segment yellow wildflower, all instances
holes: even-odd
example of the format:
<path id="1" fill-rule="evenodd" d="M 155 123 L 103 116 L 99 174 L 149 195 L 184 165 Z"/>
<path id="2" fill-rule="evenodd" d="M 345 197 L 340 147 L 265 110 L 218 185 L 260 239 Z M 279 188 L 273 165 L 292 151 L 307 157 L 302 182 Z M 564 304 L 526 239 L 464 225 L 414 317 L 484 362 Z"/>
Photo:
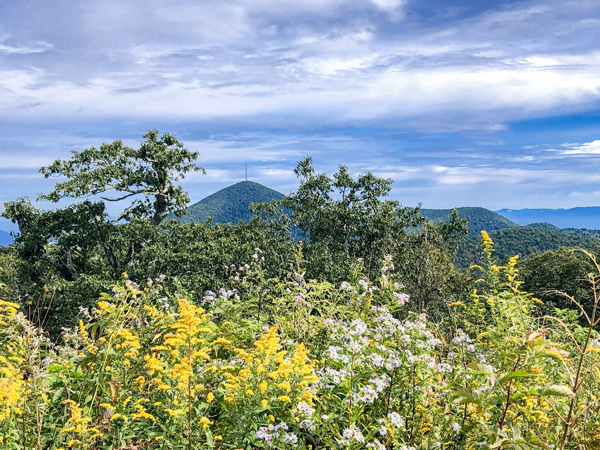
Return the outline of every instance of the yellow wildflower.
<path id="1" fill-rule="evenodd" d="M 207 428 L 214 423 L 208 419 L 209 418 L 203 417 L 199 420 L 199 425 L 203 426 L 201 427 L 203 428 Z"/>
<path id="2" fill-rule="evenodd" d="M 263 380 L 260 384 L 259 387 L 261 393 L 263 393 L 267 390 L 268 386 L 267 382 Z"/>

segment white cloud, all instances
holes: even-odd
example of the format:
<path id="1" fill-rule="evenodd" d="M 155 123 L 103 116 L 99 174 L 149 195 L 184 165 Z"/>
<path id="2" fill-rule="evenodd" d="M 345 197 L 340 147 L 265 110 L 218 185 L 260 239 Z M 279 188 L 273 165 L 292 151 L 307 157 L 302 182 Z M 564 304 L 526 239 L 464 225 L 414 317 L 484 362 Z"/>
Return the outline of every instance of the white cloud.
<path id="1" fill-rule="evenodd" d="M 569 149 L 562 151 L 562 155 L 596 155 L 600 154 L 600 140 L 596 140 L 591 142 L 580 144 L 568 144 Z"/>
<path id="2" fill-rule="evenodd" d="M 576 0 L 546 0 L 502 1 L 469 10 L 442 17 L 443 1 L 432 2 L 441 10 L 402 0 L 233 0 L 225 2 L 180 1 L 176 7 L 164 0 L 91 2 L 47 4 L 34 0 L 27 8 L 18 1 L 0 21 L 0 97 L 0 116 L 5 130 L 21 127 L 20 143 L 31 151 L 31 160 L 0 154 L 0 168 L 38 169 L 43 151 L 55 156 L 69 145 L 79 149 L 117 138 L 120 130 L 127 129 L 130 137 L 148 123 L 177 132 L 178 124 L 218 124 L 223 128 L 208 139 L 184 139 L 188 148 L 202 152 L 198 163 L 209 168 L 209 176 L 188 179 L 199 192 L 239 178 L 236 164 L 251 163 L 258 177 L 284 187 L 294 181 L 292 167 L 307 154 L 319 156 L 335 171 L 335 162 L 348 163 L 357 174 L 372 166 L 376 174 L 395 179 L 411 200 L 423 199 L 425 187 L 441 198 L 460 195 L 477 200 L 485 191 L 500 204 L 503 192 L 522 202 L 541 202 L 542 194 L 570 184 L 598 182 L 577 156 L 600 154 L 600 142 L 592 135 L 534 139 L 511 125 L 516 121 L 597 110 L 600 106 L 600 49 L 592 37 L 600 25 L 600 2 Z M 452 139 L 466 139 L 464 144 L 451 143 L 452 149 L 441 149 L 443 138 L 431 134 L 459 131 Z M 394 130 L 403 136 L 381 137 L 370 134 L 373 128 Z M 552 171 L 552 157 L 569 167 Z M 84 137 L 66 136 L 76 128 Z M 520 132 L 518 144 L 509 141 Z M 40 123 L 45 127 L 45 134 L 38 133 Z M 530 193 L 517 192 L 526 186 Z M 375 160 L 392 162 L 378 165 Z"/>
<path id="3" fill-rule="evenodd" d="M 308 58 L 303 60 L 302 64 L 306 67 L 308 71 L 327 76 L 335 75 L 343 71 L 356 71 L 365 69 L 370 67 L 377 58 L 377 53 L 369 56 L 360 58 L 339 59 L 331 58 Z"/>
<path id="4" fill-rule="evenodd" d="M 372 3 L 382 10 L 388 13 L 390 17 L 393 21 L 398 21 L 404 17 L 404 12 L 403 8 L 405 5 L 407 0 L 371 0 Z"/>
<path id="5" fill-rule="evenodd" d="M 123 93 L 119 89 L 127 75 L 117 78 L 101 76 L 82 86 L 63 81 L 44 86 L 44 76 L 42 72 L 18 71 L 0 72 L 0 89 L 4 91 L 4 100 L 0 106 L 2 115 L 23 119 L 40 118 L 51 116 L 67 118 L 130 117 L 203 119 L 221 117 L 253 117 L 263 115 L 279 115 L 283 121 L 289 115 L 295 123 L 319 123 L 333 125 L 349 121 L 425 119 L 424 127 L 435 127 L 430 120 L 436 116 L 443 126 L 453 125 L 456 129 L 478 127 L 502 129 L 502 122 L 531 117 L 555 108 L 574 111 L 594 105 L 600 98 L 600 73 L 574 70 L 535 70 L 459 67 L 430 70 L 415 69 L 411 70 L 386 69 L 366 74 L 363 70 L 369 63 L 369 59 L 358 58 L 344 61 L 328 60 L 314 62 L 314 69 L 329 75 L 329 80 L 301 80 L 285 88 L 274 85 L 236 85 L 211 88 L 198 81 L 189 82 L 171 81 L 155 87 Z M 349 72 L 344 77 L 336 76 L 339 71 Z M 23 104 L 34 104 L 35 108 L 23 108 Z M 135 86 L 135 74 L 130 85 Z"/>
<path id="6" fill-rule="evenodd" d="M 0 53 L 13 54 L 19 54 L 23 55 L 28 54 L 42 53 L 54 47 L 50 43 L 41 41 L 23 45 L 10 45 L 3 43 L 7 41 L 5 41 L 0 44 Z"/>
<path id="7" fill-rule="evenodd" d="M 33 154 L 25 155 L 7 151 L 2 153 L 0 157 L 0 170 L 5 169 L 38 169 L 43 166 L 52 163 L 55 158 L 51 156 L 45 156 L 37 154 Z M 6 177 L 6 174 L 2 175 Z"/>

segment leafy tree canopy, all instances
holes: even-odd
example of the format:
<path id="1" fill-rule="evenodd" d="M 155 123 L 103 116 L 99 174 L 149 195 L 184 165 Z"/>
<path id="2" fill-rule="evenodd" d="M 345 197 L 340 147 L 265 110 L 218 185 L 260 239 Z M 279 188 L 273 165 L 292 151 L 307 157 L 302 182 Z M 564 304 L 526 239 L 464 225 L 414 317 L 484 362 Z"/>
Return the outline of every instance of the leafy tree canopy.
<path id="1" fill-rule="evenodd" d="M 281 201 L 282 206 L 291 212 L 292 225 L 298 228 L 307 244 L 307 258 L 313 265 L 311 273 L 328 276 L 332 280 L 343 279 L 356 258 L 363 258 L 368 274 L 379 266 L 385 255 L 393 254 L 405 239 L 407 227 L 413 227 L 423 223 L 418 208 L 410 210 L 395 201 L 381 199 L 387 196 L 391 188 L 392 180 L 380 178 L 370 173 L 362 174 L 355 179 L 350 175 L 347 167 L 341 166 L 331 179 L 325 174 L 317 174 L 312 165 L 312 159 L 308 157 L 298 164 L 294 172 L 301 180 L 298 190 Z"/>
<path id="2" fill-rule="evenodd" d="M 72 151 L 72 157 L 68 160 L 57 160 L 47 167 L 43 167 L 39 170 L 46 178 L 53 176 L 65 176 L 67 181 L 57 183 L 54 191 L 39 198 L 56 202 L 65 197 L 78 198 L 99 195 L 102 200 L 113 202 L 135 199 L 112 221 L 140 219 L 150 219 L 153 224 L 158 225 L 171 211 L 177 215 L 185 214 L 189 198 L 187 194 L 181 187 L 174 184 L 191 171 L 205 171 L 194 163 L 198 156 L 198 152 L 191 152 L 171 134 L 167 133 L 160 135 L 157 130 L 152 130 L 144 135 L 144 140 L 138 149 L 125 146 L 119 139 L 110 144 L 102 144 L 99 149 L 93 147 L 80 151 Z"/>

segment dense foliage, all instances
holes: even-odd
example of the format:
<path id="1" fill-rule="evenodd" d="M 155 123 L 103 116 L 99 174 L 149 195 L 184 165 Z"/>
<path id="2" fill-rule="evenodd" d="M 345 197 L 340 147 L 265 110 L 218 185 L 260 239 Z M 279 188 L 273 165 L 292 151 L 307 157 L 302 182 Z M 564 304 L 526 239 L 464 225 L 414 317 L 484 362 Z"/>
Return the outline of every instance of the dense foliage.
<path id="1" fill-rule="evenodd" d="M 358 258 L 363 258 L 368 277 L 377 277 L 381 259 L 387 254 L 393 255 L 409 291 L 423 308 L 438 309 L 447 303 L 447 297 L 464 291 L 464 284 L 453 283 L 458 275 L 451 262 L 457 238 L 466 231 L 465 224 L 454 215 L 450 223 L 431 224 L 414 232 L 408 231 L 424 223 L 417 210 L 411 210 L 385 198 L 392 182 L 365 173 L 354 180 L 344 166 L 331 178 L 324 174 L 317 174 L 308 158 L 298 164 L 296 171 L 301 183 L 297 192 L 258 208 L 248 223 L 206 225 L 171 221 L 155 222 L 166 213 L 159 205 L 178 205 L 185 194 L 179 188 L 167 189 L 168 201 L 136 201 L 114 220 L 108 219 L 104 202 L 88 200 L 55 210 L 42 210 L 35 207 L 26 199 L 6 203 L 4 215 L 17 223 L 20 231 L 12 250 L 17 261 L 19 296 L 11 299 L 44 308 L 45 325 L 55 339 L 60 335 L 60 328 L 75 323 L 80 307 L 90 307 L 100 293 L 107 290 L 122 271 L 127 271 L 133 281 L 143 284 L 146 279 L 168 274 L 189 291 L 200 296 L 207 289 L 225 284 L 230 266 L 246 260 L 259 248 L 279 256 L 264 267 L 266 278 L 280 277 L 290 272 L 299 251 L 304 253 L 307 277 L 335 282 L 347 279 L 352 265 Z M 132 194 L 148 187 L 132 185 L 133 157 L 150 157 L 141 151 L 148 147 L 157 151 L 161 161 L 188 161 L 192 156 L 173 136 L 150 132 L 138 151 L 123 147 L 119 141 L 100 148 L 109 151 L 97 169 L 85 171 L 85 162 L 94 165 L 101 152 L 93 148 L 75 153 L 72 161 L 57 161 L 51 167 L 41 169 L 45 174 L 59 172 L 71 177 L 69 181 L 59 183 L 54 191 L 46 197 L 56 200 L 63 195 L 88 195 L 111 187 Z M 195 170 L 190 163 L 175 168 L 162 182 L 169 187 L 175 180 L 175 172 Z M 153 167 L 141 162 L 140 176 L 150 184 Z M 256 183 L 242 182 L 232 192 L 245 191 Z"/>
<path id="2" fill-rule="evenodd" d="M 484 234 L 487 267 L 482 268 L 481 288 L 467 300 L 450 304 L 447 321 L 435 324 L 425 314 L 411 313 L 410 300 L 394 277 L 391 257 L 384 260 L 380 278 L 372 283 L 364 275 L 362 265 L 354 265 L 352 278 L 338 285 L 306 280 L 299 271 L 282 280 L 265 280 L 261 265 L 273 257 L 256 248 L 256 258 L 231 273 L 236 288 L 210 292 L 193 304 L 183 292 L 166 293 L 160 276 L 140 287 L 125 277 L 91 309 L 84 309 L 78 326 L 65 332 L 61 347 L 52 346 L 18 310 L 16 303 L 0 302 L 1 383 L 0 410 L 1 448 L 169 448 L 392 449 L 517 448 L 595 448 L 600 442 L 600 405 L 594 391 L 600 380 L 600 346 L 598 332 L 598 295 L 590 311 L 582 309 L 590 323 L 580 327 L 565 310 L 546 317 L 536 317 L 536 300 L 520 290 L 514 258 L 505 266 L 497 266 L 491 255 L 491 240 Z"/>
<path id="3" fill-rule="evenodd" d="M 561 247 L 582 248 L 591 250 L 595 248 L 598 242 L 596 238 L 566 233 L 561 230 L 552 230 L 526 226 L 518 226 L 490 232 L 490 235 L 496 244 L 496 251 L 499 258 L 505 260 L 517 254 L 522 258 L 534 254 L 557 250 Z M 471 235 L 464 240 L 460 247 L 456 260 L 458 265 L 462 267 L 467 267 L 472 264 L 482 262 L 481 256 L 478 250 L 478 236 Z"/>

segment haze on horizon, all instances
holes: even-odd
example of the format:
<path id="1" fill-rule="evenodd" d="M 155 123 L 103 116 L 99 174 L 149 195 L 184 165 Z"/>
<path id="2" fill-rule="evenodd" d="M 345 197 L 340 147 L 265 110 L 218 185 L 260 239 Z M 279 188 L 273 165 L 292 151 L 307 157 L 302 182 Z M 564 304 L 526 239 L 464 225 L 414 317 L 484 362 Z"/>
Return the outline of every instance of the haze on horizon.
<path id="1" fill-rule="evenodd" d="M 395 181 L 391 197 L 411 206 L 421 203 L 429 209 L 479 205 L 493 210 L 504 208 L 567 208 L 600 204 L 600 2 L 589 0 L 478 1 L 474 0 L 231 0 L 226 2 L 168 1 L 42 1 L 12 2 L 0 0 L 0 203 L 52 190 L 54 180 L 44 180 L 37 170 L 57 158 L 68 158 L 69 152 L 119 139 L 136 146 L 149 128 L 173 133 L 191 149 L 201 152 L 198 164 L 207 169 L 207 176 L 193 175 L 183 182 L 193 202 L 244 178 L 244 163 L 248 163 L 250 179 L 287 194 L 298 185 L 292 171 L 298 161 L 310 154 L 318 171 L 334 174 L 338 164 L 346 164 L 354 174 L 369 171 Z M 8 221 L 1 221 L 0 229 L 9 229 Z"/>

